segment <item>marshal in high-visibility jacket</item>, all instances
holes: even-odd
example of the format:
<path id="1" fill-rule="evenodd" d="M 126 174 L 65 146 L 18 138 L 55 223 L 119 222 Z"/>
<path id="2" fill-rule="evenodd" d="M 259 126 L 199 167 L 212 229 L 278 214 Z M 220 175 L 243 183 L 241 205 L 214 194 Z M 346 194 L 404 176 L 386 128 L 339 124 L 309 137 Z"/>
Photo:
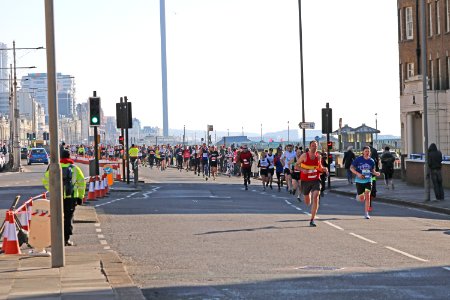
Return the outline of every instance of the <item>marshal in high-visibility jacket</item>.
<path id="1" fill-rule="evenodd" d="M 139 152 L 139 151 L 138 147 L 133 144 L 132 143 L 132 147 L 128 150 L 130 151 L 128 151 L 130 158 L 138 158 Z"/>
<path id="2" fill-rule="evenodd" d="M 67 150 L 63 150 L 60 162 L 63 173 L 66 177 L 70 176 L 71 188 L 65 187 L 69 183 L 64 183 L 64 177 L 63 180 L 63 199 L 64 221 L 64 237 L 66 246 L 70 246 L 74 244 L 70 241 L 70 237 L 73 233 L 73 217 L 76 205 L 81 204 L 85 194 L 86 184 L 82 170 L 74 164 L 74 161 L 70 157 L 70 152 Z M 49 170 L 47 170 L 42 181 L 46 189 L 49 190 Z M 72 189 L 71 194 L 66 193 L 67 189 Z M 70 172 L 64 170 L 70 167 Z"/>

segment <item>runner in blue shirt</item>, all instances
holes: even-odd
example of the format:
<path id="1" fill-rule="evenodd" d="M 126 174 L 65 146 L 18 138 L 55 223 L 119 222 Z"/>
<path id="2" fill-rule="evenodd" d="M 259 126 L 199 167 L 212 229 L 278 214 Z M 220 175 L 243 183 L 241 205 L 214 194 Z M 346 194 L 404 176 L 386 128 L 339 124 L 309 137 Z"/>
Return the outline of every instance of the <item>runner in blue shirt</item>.
<path id="1" fill-rule="evenodd" d="M 356 175 L 355 181 L 356 185 L 357 193 L 357 200 L 364 202 L 365 200 L 365 218 L 370 220 L 369 211 L 370 201 L 370 197 L 372 186 L 372 175 L 380 176 L 380 173 L 375 171 L 375 162 L 370 156 L 370 148 L 366 146 L 363 149 L 363 155 L 356 158 L 352 163 L 350 169 L 352 173 Z"/>

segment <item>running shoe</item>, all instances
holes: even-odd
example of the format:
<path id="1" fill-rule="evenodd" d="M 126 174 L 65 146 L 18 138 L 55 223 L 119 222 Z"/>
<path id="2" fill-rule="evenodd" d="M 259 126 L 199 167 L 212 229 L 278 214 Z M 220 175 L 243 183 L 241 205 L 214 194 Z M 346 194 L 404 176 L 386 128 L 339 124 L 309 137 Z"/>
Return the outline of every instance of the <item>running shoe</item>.
<path id="1" fill-rule="evenodd" d="M 370 217 L 369 213 L 365 213 L 365 219 L 370 219 Z"/>
<path id="2" fill-rule="evenodd" d="M 298 202 L 300 202 L 301 204 L 302 201 L 299 195 L 297 198 Z"/>
<path id="3" fill-rule="evenodd" d="M 270 184 L 270 188 L 272 191 L 273 187 L 272 189 L 272 184 Z"/>
<path id="4" fill-rule="evenodd" d="M 315 220 L 311 220 L 310 223 L 310 227 L 317 227 L 317 226 L 314 221 Z"/>

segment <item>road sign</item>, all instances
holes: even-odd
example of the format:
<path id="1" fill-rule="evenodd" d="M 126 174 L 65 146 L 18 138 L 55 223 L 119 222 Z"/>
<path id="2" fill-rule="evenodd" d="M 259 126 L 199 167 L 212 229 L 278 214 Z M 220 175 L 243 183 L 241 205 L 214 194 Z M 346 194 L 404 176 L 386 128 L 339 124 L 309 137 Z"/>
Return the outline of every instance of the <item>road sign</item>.
<path id="1" fill-rule="evenodd" d="M 300 128 L 303 129 L 314 129 L 315 127 L 315 123 L 313 122 L 300 122 L 299 125 Z"/>

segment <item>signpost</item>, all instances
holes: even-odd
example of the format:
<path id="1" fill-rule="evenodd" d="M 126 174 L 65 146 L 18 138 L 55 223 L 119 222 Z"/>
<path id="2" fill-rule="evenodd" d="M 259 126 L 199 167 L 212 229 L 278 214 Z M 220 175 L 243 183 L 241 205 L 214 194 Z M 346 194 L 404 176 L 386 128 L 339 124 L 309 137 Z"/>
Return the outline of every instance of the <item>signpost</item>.
<path id="1" fill-rule="evenodd" d="M 300 122 L 299 125 L 300 129 L 314 129 L 315 127 L 315 123 L 313 122 Z"/>

